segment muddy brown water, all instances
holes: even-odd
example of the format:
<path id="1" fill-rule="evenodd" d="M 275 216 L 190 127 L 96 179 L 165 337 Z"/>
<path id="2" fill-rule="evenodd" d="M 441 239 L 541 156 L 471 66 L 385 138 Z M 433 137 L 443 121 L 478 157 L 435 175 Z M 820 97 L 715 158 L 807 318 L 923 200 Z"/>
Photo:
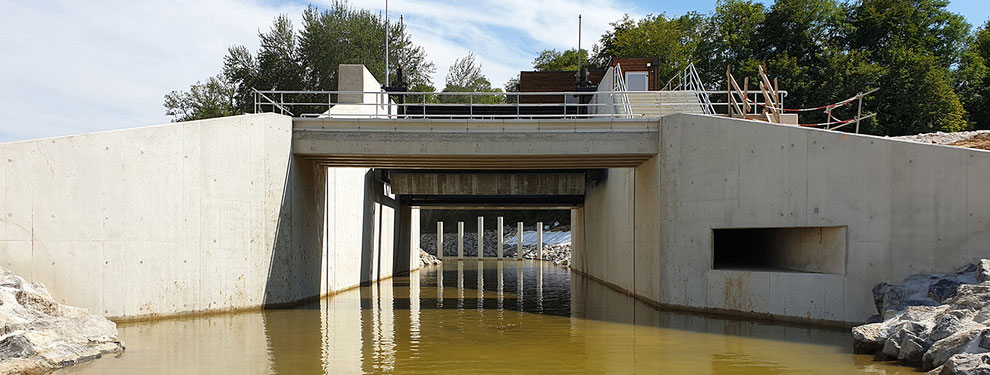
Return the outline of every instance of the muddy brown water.
<path id="1" fill-rule="evenodd" d="M 349 291 L 300 308 L 119 324 L 120 338 L 126 342 L 126 352 L 63 370 L 57 374 L 229 374 L 484 373 L 653 373 L 676 374 L 916 374 L 912 368 L 874 361 L 871 356 L 852 354 L 849 330 L 773 324 L 659 310 L 563 268 L 531 261 L 447 261 L 443 267 L 426 268 L 412 275 Z"/>

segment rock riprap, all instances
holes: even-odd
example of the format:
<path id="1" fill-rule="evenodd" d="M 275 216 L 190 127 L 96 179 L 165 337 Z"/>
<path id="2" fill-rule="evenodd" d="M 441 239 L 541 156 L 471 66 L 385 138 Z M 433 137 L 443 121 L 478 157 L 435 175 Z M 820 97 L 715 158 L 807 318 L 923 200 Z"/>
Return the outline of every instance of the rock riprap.
<path id="1" fill-rule="evenodd" d="M 0 374 L 42 374 L 61 368 L 98 358 L 105 354 L 124 351 L 124 344 L 117 340 L 117 329 L 115 323 L 101 316 L 90 314 L 86 309 L 62 305 L 55 301 L 41 284 L 28 282 L 6 269 L 0 267 Z"/>
<path id="2" fill-rule="evenodd" d="M 438 265 L 442 263 L 438 258 L 431 254 L 421 249 L 420 250 L 420 260 L 422 265 L 425 266 L 434 265 Z"/>
<path id="3" fill-rule="evenodd" d="M 879 314 L 871 318 L 872 322 L 852 328 L 854 351 L 858 353 L 871 353 L 882 359 L 897 360 L 907 365 L 918 366 L 931 374 L 946 375 L 965 375 L 990 374 L 990 291 L 990 260 L 983 260 L 977 264 L 971 264 L 951 273 L 923 273 L 910 276 L 898 284 L 879 283 L 873 290 L 875 303 Z"/>
<path id="4" fill-rule="evenodd" d="M 569 267 L 571 258 L 571 244 L 544 244 L 542 260 L 548 261 L 563 267 Z M 498 236 L 495 231 L 486 231 L 483 235 L 485 258 L 492 258 L 497 257 L 497 244 Z M 464 233 L 464 257 L 472 258 L 477 256 L 477 233 Z M 423 234 L 420 238 L 420 251 L 432 256 L 436 253 L 436 234 Z M 457 234 L 447 233 L 444 236 L 444 247 L 443 251 L 445 257 L 457 257 Z M 523 245 L 523 259 L 534 259 L 538 258 L 537 245 Z M 503 245 L 503 256 L 507 258 L 516 258 L 517 245 Z M 505 238 L 512 238 L 516 236 L 514 227 L 506 227 Z M 421 260 L 424 259 L 421 253 Z"/>

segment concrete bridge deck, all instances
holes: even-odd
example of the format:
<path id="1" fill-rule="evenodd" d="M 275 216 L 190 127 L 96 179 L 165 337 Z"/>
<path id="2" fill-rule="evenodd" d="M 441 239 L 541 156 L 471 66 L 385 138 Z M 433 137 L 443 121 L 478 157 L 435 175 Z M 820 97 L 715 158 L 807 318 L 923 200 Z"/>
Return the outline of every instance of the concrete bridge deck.
<path id="1" fill-rule="evenodd" d="M 334 119 L 297 119 L 293 120 L 293 153 L 329 166 L 380 167 L 414 169 L 573 169 L 635 167 L 657 154 L 659 150 L 659 119 L 573 119 L 513 120 L 361 119 L 348 120 Z"/>

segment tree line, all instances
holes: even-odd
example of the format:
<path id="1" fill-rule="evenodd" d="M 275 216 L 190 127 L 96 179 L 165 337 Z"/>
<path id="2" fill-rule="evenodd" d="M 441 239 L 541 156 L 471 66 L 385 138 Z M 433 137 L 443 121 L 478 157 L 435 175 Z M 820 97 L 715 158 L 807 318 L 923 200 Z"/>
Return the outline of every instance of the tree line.
<path id="1" fill-rule="evenodd" d="M 730 66 L 736 77 L 756 77 L 758 66 L 763 65 L 788 93 L 785 103 L 788 108 L 816 107 L 845 99 L 872 88 L 881 89 L 864 100 L 864 107 L 878 115 L 862 125 L 867 134 L 894 135 L 990 128 L 990 21 L 975 29 L 960 15 L 947 11 L 947 0 L 778 0 L 768 6 L 752 0 L 719 0 L 714 11 L 708 14 L 693 12 L 681 16 L 651 15 L 637 19 L 627 16 L 613 23 L 590 52 L 543 50 L 533 61 L 534 70 L 576 70 L 579 61 L 593 69 L 604 67 L 612 57 L 657 57 L 659 77 L 672 77 L 690 62 L 695 63 L 708 89 L 726 89 L 726 68 Z M 389 28 L 390 78 L 394 83 L 397 65 L 401 67 L 410 91 L 435 92 L 431 76 L 437 70 L 422 47 L 415 44 L 402 22 L 386 22 L 381 15 L 351 7 L 344 1 L 336 1 L 323 10 L 311 6 L 303 12 L 301 27 L 297 32 L 288 16 L 277 16 L 269 30 L 259 33 L 260 46 L 256 54 L 241 46 L 231 46 L 225 56 L 221 73 L 185 90 L 174 91 L 165 96 L 166 113 L 178 121 L 224 116 L 254 111 L 251 90 L 337 90 L 337 66 L 342 63 L 363 63 L 380 82 L 384 82 L 385 29 Z M 441 92 L 499 92 L 484 75 L 476 56 L 471 54 L 452 63 Z M 466 98 L 450 95 L 427 95 L 426 102 L 459 102 Z M 487 99 L 493 103 L 509 101 L 513 98 L 495 94 Z M 854 109 L 836 111 L 838 118 L 852 118 Z M 516 77 L 503 85 L 507 92 L 516 90 Z M 812 111 L 801 116 L 816 116 Z"/>
<path id="2" fill-rule="evenodd" d="M 764 65 L 772 76 L 779 77 L 780 88 L 789 91 L 785 101 L 787 108 L 812 108 L 840 101 L 872 88 L 880 90 L 864 99 L 864 107 L 876 112 L 878 116 L 864 124 L 867 133 L 882 135 L 900 135 L 939 131 L 947 132 L 990 128 L 990 21 L 976 30 L 960 15 L 947 11 L 947 0 L 865 0 L 846 2 L 834 0 L 778 0 L 769 6 L 750 0 L 719 0 L 712 14 L 690 13 L 674 17 L 662 14 L 636 19 L 626 17 L 613 23 L 590 54 L 583 52 L 581 58 L 592 67 L 602 68 L 613 57 L 659 57 L 659 76 L 671 77 L 693 61 L 707 87 L 714 90 L 727 90 L 726 69 L 731 68 L 736 77 L 755 77 L 759 66 Z M 545 50 L 533 61 L 537 70 L 563 70 L 575 68 L 579 57 L 576 50 L 561 51 Z M 837 117 L 849 119 L 855 115 L 854 107 L 837 111 Z M 826 118 L 822 115 L 804 122 L 821 122 Z M 806 112 L 802 116 L 815 117 L 818 113 Z"/>

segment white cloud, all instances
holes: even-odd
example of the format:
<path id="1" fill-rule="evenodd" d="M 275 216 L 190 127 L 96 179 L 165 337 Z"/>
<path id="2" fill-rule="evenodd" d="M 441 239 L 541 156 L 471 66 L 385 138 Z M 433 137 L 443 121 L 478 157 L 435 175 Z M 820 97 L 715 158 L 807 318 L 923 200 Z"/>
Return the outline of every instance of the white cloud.
<path id="1" fill-rule="evenodd" d="M 517 0 L 438 1 L 434 0 L 394 0 L 389 3 L 389 14 L 393 17 L 404 16 L 414 41 L 423 45 L 438 68 L 434 84 L 441 86 L 449 65 L 456 59 L 464 56 L 470 51 L 478 55 L 484 66 L 484 70 L 493 85 L 499 86 L 522 70 L 531 69 L 532 60 L 540 50 L 551 48 L 562 50 L 577 47 L 577 18 L 580 13 L 583 19 L 582 48 L 589 48 L 609 27 L 609 23 L 618 20 L 626 13 L 635 16 L 642 12 L 637 7 L 628 3 L 610 0 L 592 2 L 573 0 L 551 0 L 545 1 Z M 350 2 L 353 6 L 380 11 L 384 10 L 384 0 L 358 0 Z"/>
<path id="2" fill-rule="evenodd" d="M 300 6 L 276 7 L 230 0 L 126 1 L 26 1 L 0 0 L 0 76 L 0 141 L 5 141 L 80 133 L 167 122 L 161 102 L 166 93 L 218 73 L 227 47 L 234 44 L 244 44 L 253 48 L 257 45 L 257 30 L 268 28 L 274 16 L 281 12 L 298 16 Z"/>
<path id="3" fill-rule="evenodd" d="M 285 12 L 297 20 L 304 4 L 273 4 L 269 2 L 226 0 L 199 0 L 87 1 L 53 0 L 30 1 L 0 0 L 0 142 L 154 124 L 167 122 L 161 102 L 166 93 L 218 73 L 228 46 L 241 43 L 256 51 L 258 29 L 267 29 L 275 15 Z M 441 86 L 449 64 L 471 51 L 478 55 L 490 80 L 498 87 L 520 70 L 529 69 L 537 51 L 547 48 L 567 49 L 576 46 L 576 14 L 584 14 L 584 48 L 589 47 L 622 13 L 638 14 L 637 8 L 612 0 L 589 2 L 573 0 L 534 1 L 530 0 L 462 1 L 409 0 L 389 2 L 392 18 L 403 14 L 415 41 L 425 47 L 430 59 L 437 64 L 436 85 Z M 352 6 L 380 11 L 385 1 L 351 1 Z"/>

